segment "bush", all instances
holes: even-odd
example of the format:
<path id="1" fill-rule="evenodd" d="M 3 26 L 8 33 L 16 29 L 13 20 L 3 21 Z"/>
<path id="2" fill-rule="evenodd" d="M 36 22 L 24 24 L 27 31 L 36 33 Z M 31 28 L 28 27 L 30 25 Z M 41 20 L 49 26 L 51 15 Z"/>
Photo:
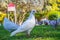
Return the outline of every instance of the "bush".
<path id="1" fill-rule="evenodd" d="M 47 15 L 48 19 L 51 20 L 57 20 L 55 19 L 60 18 L 60 12 L 58 11 L 49 11 Z"/>
<path id="2" fill-rule="evenodd" d="M 39 11 L 35 14 L 35 18 L 39 21 L 41 21 L 39 20 L 45 16 L 46 15 L 42 12 L 41 14 L 40 11 Z"/>
<path id="3" fill-rule="evenodd" d="M 57 15 L 58 14 L 53 14 L 49 15 L 48 19 L 51 20 L 56 20 L 58 18 Z"/>

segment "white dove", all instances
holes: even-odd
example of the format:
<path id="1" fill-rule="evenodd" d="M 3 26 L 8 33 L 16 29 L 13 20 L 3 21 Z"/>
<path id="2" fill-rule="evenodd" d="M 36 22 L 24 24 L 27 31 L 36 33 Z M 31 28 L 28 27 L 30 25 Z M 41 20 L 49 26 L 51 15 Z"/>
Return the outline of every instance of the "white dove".
<path id="1" fill-rule="evenodd" d="M 35 25 L 35 18 L 34 13 L 35 15 L 36 10 L 32 10 L 27 20 L 16 30 L 12 32 L 10 36 L 14 36 L 16 34 L 20 32 L 27 32 L 27 33 L 30 37 L 30 32 L 31 32 Z"/>
<path id="2" fill-rule="evenodd" d="M 5 17 L 4 20 L 3 24 L 4 28 L 10 32 L 15 30 L 20 26 L 18 25 L 13 22 L 12 22 Z"/>

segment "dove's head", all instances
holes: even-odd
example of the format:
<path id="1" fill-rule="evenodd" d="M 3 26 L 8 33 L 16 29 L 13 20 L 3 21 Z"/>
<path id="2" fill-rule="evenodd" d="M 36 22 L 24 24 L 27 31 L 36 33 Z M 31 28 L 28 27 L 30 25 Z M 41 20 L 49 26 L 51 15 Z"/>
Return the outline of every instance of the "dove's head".
<path id="1" fill-rule="evenodd" d="M 32 9 L 31 12 L 33 14 L 37 13 L 36 12 L 36 10 Z"/>

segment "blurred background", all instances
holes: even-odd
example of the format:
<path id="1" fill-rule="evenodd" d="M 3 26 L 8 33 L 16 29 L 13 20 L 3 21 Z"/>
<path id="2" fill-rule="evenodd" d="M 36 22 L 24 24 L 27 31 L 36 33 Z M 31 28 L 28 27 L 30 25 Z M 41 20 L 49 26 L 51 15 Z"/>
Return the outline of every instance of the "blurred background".
<path id="1" fill-rule="evenodd" d="M 41 19 L 47 18 L 46 19 L 53 20 L 56 18 L 56 19 L 60 19 L 60 0 L 0 0 L 0 21 L 2 23 L 5 16 L 4 14 L 6 14 L 6 16 L 8 19 L 11 20 L 12 22 L 16 22 L 17 24 L 22 24 L 23 22 L 29 16 L 29 12 L 33 9 L 37 10 L 37 13 L 35 14 L 36 20 L 39 22 L 41 21 Z M 10 11 L 8 10 L 9 4 L 11 4 L 15 6 L 15 11 Z M 58 16 L 57 17 L 51 18 L 52 15 Z M 17 14 L 14 16 L 14 14 Z M 15 19 L 17 19 L 16 21 Z M 55 14 L 56 14 L 56 15 Z M 8 16 L 9 16 L 9 17 Z M 16 16 L 16 17 L 15 17 Z"/>

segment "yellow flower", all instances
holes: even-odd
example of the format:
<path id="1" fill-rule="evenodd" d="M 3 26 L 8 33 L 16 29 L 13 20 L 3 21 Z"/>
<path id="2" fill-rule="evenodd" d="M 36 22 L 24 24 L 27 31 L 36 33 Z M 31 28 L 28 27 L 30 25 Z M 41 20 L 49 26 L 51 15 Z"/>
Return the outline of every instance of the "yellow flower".
<path id="1" fill-rule="evenodd" d="M 56 0 L 59 2 L 60 2 L 60 0 Z"/>
<path id="2" fill-rule="evenodd" d="M 5 13 L 1 12 L 0 13 L 0 21 L 4 21 L 3 20 L 6 15 Z"/>
<path id="3" fill-rule="evenodd" d="M 60 12 L 58 11 L 50 11 L 49 13 L 48 11 L 47 18 L 49 15 L 56 14 L 57 14 L 59 19 L 60 17 Z"/>

